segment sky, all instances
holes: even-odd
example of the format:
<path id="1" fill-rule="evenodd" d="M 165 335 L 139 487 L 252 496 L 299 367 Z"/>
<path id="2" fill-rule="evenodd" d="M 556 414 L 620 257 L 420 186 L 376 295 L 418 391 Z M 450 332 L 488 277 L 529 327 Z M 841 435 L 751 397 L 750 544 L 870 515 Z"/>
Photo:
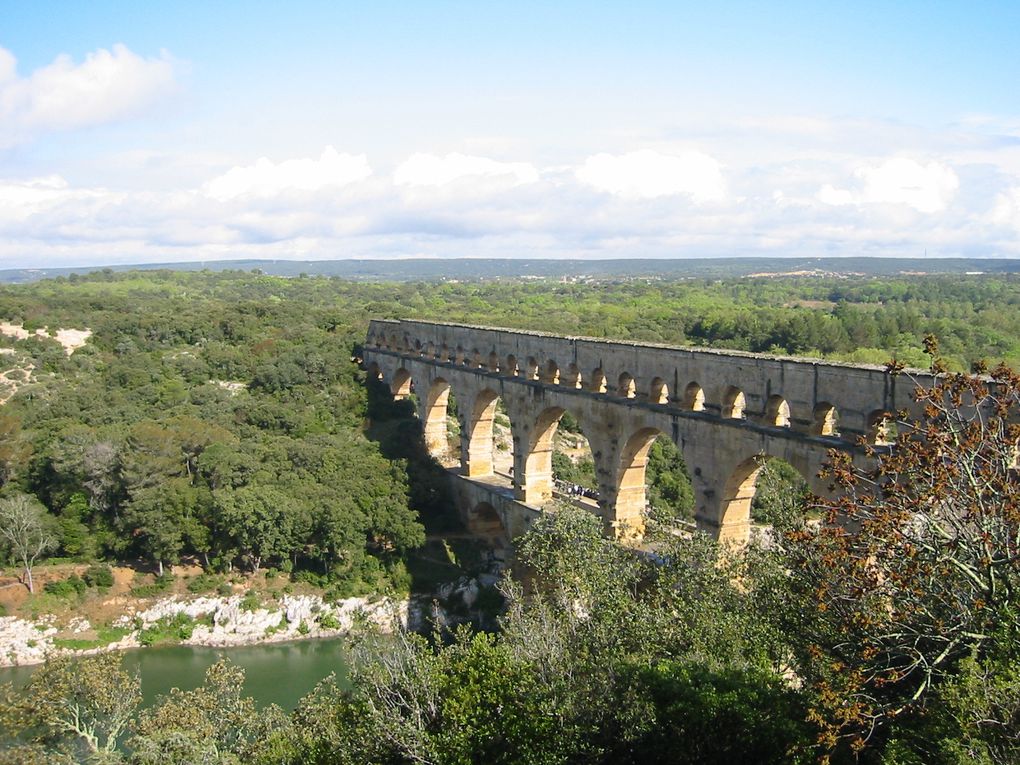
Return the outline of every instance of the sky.
<path id="1" fill-rule="evenodd" d="M 328 259 L 418 257 L 657 258 L 772 256 L 1020 257 L 1020 2 L 592 2 L 187 2 L 40 2 L 0 0 L 0 269 L 256 258 Z"/>

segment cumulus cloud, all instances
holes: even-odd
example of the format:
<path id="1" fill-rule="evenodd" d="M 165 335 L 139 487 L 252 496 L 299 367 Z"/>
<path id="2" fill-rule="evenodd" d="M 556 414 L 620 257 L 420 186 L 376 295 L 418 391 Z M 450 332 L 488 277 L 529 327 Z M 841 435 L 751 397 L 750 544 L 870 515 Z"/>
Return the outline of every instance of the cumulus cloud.
<path id="1" fill-rule="evenodd" d="M 876 165 L 859 166 L 853 173 L 859 184 L 856 189 L 840 189 L 828 184 L 822 187 L 818 194 L 818 200 L 830 205 L 868 204 L 903 204 L 925 214 L 944 211 L 955 195 L 959 187 L 959 178 L 951 167 L 936 161 L 925 163 L 902 157 L 895 157 Z"/>
<path id="2" fill-rule="evenodd" d="M 119 43 L 110 50 L 100 49 L 88 54 L 83 62 L 77 64 L 67 55 L 60 55 L 50 64 L 22 77 L 17 74 L 15 56 L 9 51 L 0 47 L 0 146 L 16 144 L 42 132 L 91 126 L 134 116 L 174 88 L 174 64 L 166 52 L 157 58 L 142 58 Z"/>
<path id="3" fill-rule="evenodd" d="M 701 152 L 690 151 L 675 155 L 668 155 L 649 150 L 641 150 L 619 155 L 603 153 L 588 157 L 576 171 L 576 177 L 583 183 L 600 191 L 627 198 L 648 199 L 683 194 L 700 203 L 722 200 L 725 196 L 725 184 L 720 165 L 714 158 Z"/>
<path id="4" fill-rule="evenodd" d="M 337 152 L 332 146 L 327 146 L 318 159 L 303 158 L 286 160 L 277 164 L 264 157 L 259 159 L 254 165 L 234 168 L 208 182 L 203 189 L 206 195 L 221 201 L 243 196 L 270 197 L 289 191 L 313 192 L 332 187 L 342 187 L 367 178 L 373 173 L 365 154 L 355 155 Z"/>
<path id="5" fill-rule="evenodd" d="M 73 189 L 64 178 L 58 175 L 47 176 L 22 180 L 0 180 L 0 222 L 24 221 L 35 215 L 46 213 L 62 205 L 97 201 L 113 196 L 101 189 Z"/>
<path id="6" fill-rule="evenodd" d="M 994 224 L 1011 227 L 1020 233 L 1020 185 L 1003 190 L 996 198 L 995 204 L 990 217 Z"/>
<path id="7" fill-rule="evenodd" d="M 532 164 L 520 162 L 501 162 L 489 158 L 458 153 L 449 153 L 444 156 L 417 152 L 396 168 L 393 179 L 397 186 L 424 187 L 443 186 L 462 179 L 491 179 L 504 181 L 512 185 L 520 185 L 536 182 L 539 178 L 539 173 Z"/>

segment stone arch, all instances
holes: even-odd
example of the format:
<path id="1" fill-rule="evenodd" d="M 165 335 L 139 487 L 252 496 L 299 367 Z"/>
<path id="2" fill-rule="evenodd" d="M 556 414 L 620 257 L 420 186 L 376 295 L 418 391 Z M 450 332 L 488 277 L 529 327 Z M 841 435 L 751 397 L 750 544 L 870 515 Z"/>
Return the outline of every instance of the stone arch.
<path id="1" fill-rule="evenodd" d="M 640 538 L 644 531 L 644 517 L 647 504 L 645 475 L 649 450 L 657 437 L 663 432 L 654 427 L 645 427 L 638 430 L 629 437 L 622 451 L 616 478 L 616 496 L 610 524 L 617 536 L 625 538 Z"/>
<path id="2" fill-rule="evenodd" d="M 781 395 L 771 395 L 766 403 L 765 420 L 765 424 L 778 427 L 788 428 L 791 424 L 791 411 L 788 403 Z"/>
<path id="3" fill-rule="evenodd" d="M 431 341 L 429 341 L 426 346 L 425 351 L 425 357 L 431 359 L 438 358 L 438 355 L 435 343 Z"/>
<path id="4" fill-rule="evenodd" d="M 835 437 L 839 435 L 838 428 L 838 412 L 835 406 L 827 402 L 820 402 L 814 408 L 811 435 Z"/>
<path id="5" fill-rule="evenodd" d="M 705 407 L 705 395 L 702 387 L 696 382 L 692 381 L 686 386 L 684 394 L 684 408 L 690 411 L 704 411 Z"/>
<path id="6" fill-rule="evenodd" d="M 746 401 L 743 391 L 734 386 L 729 386 L 723 398 L 722 415 L 723 418 L 743 419 L 745 415 Z"/>
<path id="7" fill-rule="evenodd" d="M 555 360 L 550 359 L 546 365 L 542 377 L 542 381 L 549 384 L 558 385 L 560 382 L 560 370 Z"/>
<path id="8" fill-rule="evenodd" d="M 445 363 L 450 361 L 450 353 L 449 348 L 447 344 L 443 343 L 439 351 L 439 360 Z"/>
<path id="9" fill-rule="evenodd" d="M 455 350 L 455 355 L 453 360 L 455 364 L 459 365 L 463 365 L 466 361 L 465 356 L 465 352 L 462 346 L 458 345 Z"/>
<path id="10" fill-rule="evenodd" d="M 473 349 L 471 356 L 471 362 L 470 366 L 474 369 L 482 369 L 487 365 L 483 362 L 481 354 L 477 349 Z"/>
<path id="11" fill-rule="evenodd" d="M 649 402 L 664 405 L 669 403 L 669 392 L 667 383 L 660 377 L 655 377 L 652 381 L 649 394 Z"/>
<path id="12" fill-rule="evenodd" d="M 403 337 L 401 350 L 406 353 L 411 353 L 412 349 L 410 338 L 406 333 Z"/>
<path id="13" fill-rule="evenodd" d="M 516 356 L 512 354 L 507 356 L 506 365 L 504 370 L 507 375 L 515 377 L 519 375 L 520 371 Z"/>
<path id="14" fill-rule="evenodd" d="M 540 369 L 538 361 L 533 357 L 528 357 L 526 364 L 524 376 L 526 380 L 539 380 L 539 369 Z"/>
<path id="15" fill-rule="evenodd" d="M 412 378 L 410 372 L 405 368 L 401 367 L 394 373 L 390 388 L 391 392 L 395 399 L 400 400 L 407 398 L 412 393 Z"/>
<path id="16" fill-rule="evenodd" d="M 581 373 L 579 368 L 576 364 L 571 363 L 562 377 L 561 382 L 565 387 L 576 389 L 582 389 L 582 384 Z"/>
<path id="17" fill-rule="evenodd" d="M 591 378 L 590 389 L 593 392 L 602 394 L 608 391 L 606 375 L 601 367 L 593 370 Z"/>
<path id="18" fill-rule="evenodd" d="M 883 446 L 892 445 L 895 441 L 895 424 L 893 416 L 885 410 L 878 410 L 871 413 L 867 419 L 867 434 L 866 439 L 869 444 Z"/>
<path id="19" fill-rule="evenodd" d="M 552 458 L 554 437 L 561 417 L 566 410 L 560 407 L 549 407 L 541 412 L 536 419 L 530 434 L 528 448 L 522 459 L 515 458 L 515 464 L 522 468 L 515 477 L 518 499 L 530 504 L 540 504 L 552 497 L 553 489 L 553 481 Z"/>
<path id="20" fill-rule="evenodd" d="M 424 349 L 422 343 L 416 339 L 414 345 L 414 351 L 416 355 L 421 356 L 423 355 Z"/>
<path id="21" fill-rule="evenodd" d="M 509 546 L 509 536 L 500 516 L 494 507 L 488 502 L 480 502 L 467 513 L 467 526 L 470 533 L 484 541 L 493 549 L 501 550 Z"/>
<path id="22" fill-rule="evenodd" d="M 749 540 L 751 523 L 751 505 L 756 492 L 758 478 L 763 467 L 775 457 L 766 453 L 759 453 L 738 464 L 728 478 L 723 488 L 719 511 L 719 523 L 717 531 L 717 539 L 721 542 L 738 547 L 745 546 Z M 787 463 L 797 471 L 810 484 L 809 476 L 804 475 L 804 469 L 796 467 L 793 463 Z"/>
<path id="23" fill-rule="evenodd" d="M 634 398 L 636 395 L 636 387 L 634 378 L 628 372 L 624 372 L 619 376 L 617 393 L 620 397 L 627 398 Z"/>
<path id="24" fill-rule="evenodd" d="M 470 411 L 466 426 L 467 430 L 462 439 L 462 462 L 464 475 L 471 477 L 491 475 L 493 471 L 494 446 L 493 437 L 493 423 L 499 397 L 497 392 L 487 388 L 477 394 Z"/>
<path id="25" fill-rule="evenodd" d="M 426 446 L 430 454 L 437 457 L 446 455 L 449 449 L 447 433 L 447 414 L 450 391 L 450 384 L 444 378 L 437 378 L 431 384 L 426 397 L 424 411 L 424 433 Z"/>
<path id="26" fill-rule="evenodd" d="M 383 380 L 383 376 L 379 366 L 375 361 L 368 363 L 366 370 L 367 378 L 368 382 L 378 382 Z"/>
<path id="27" fill-rule="evenodd" d="M 391 334 L 389 337 L 388 350 L 398 350 L 398 343 L 397 338 L 395 334 Z"/>
<path id="28" fill-rule="evenodd" d="M 488 368 L 489 372 L 494 373 L 498 373 L 500 370 L 499 361 L 499 357 L 494 351 L 489 354 L 488 359 Z"/>

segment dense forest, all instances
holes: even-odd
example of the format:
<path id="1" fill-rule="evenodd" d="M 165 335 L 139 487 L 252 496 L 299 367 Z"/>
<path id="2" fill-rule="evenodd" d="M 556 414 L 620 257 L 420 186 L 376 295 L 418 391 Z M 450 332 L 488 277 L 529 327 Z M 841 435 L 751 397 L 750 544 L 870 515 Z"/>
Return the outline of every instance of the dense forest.
<path id="1" fill-rule="evenodd" d="M 454 523 L 437 466 L 417 453 L 414 418 L 369 386 L 353 360 L 371 317 L 413 317 L 586 335 L 928 367 L 937 341 L 940 365 L 961 371 L 980 363 L 1020 364 L 1020 279 L 1010 276 L 697 280 L 617 280 L 584 284 L 547 280 L 455 283 L 358 283 L 322 277 L 282 278 L 247 272 L 106 272 L 0 287 L 0 319 L 48 335 L 0 339 L 6 370 L 0 421 L 0 501 L 26 496 L 46 518 L 56 542 L 47 554 L 80 561 L 143 559 L 159 572 L 187 556 L 211 571 L 274 569 L 317 576 L 341 593 L 405 592 L 411 586 L 407 555 L 425 541 L 426 529 Z M 82 687 L 67 664 L 48 665 L 21 698 L 0 699 L 0 730 L 10 732 L 0 762 L 45 761 L 59 751 L 98 762 L 123 757 L 59 725 L 70 695 L 110 726 L 113 713 L 122 715 L 113 744 L 129 729 L 134 762 L 807 762 L 822 758 L 891 762 L 1008 762 L 1017 752 L 1016 656 L 1001 646 L 1015 645 L 1011 557 L 988 595 L 970 578 L 969 621 L 956 618 L 954 601 L 921 626 L 952 623 L 962 636 L 939 653 L 915 636 L 928 673 L 919 687 L 889 645 L 847 639 L 869 624 L 919 612 L 915 600 L 901 610 L 893 592 L 858 592 L 871 611 L 842 613 L 846 594 L 824 574 L 851 553 L 835 539 L 823 555 L 801 539 L 801 569 L 767 551 L 723 565 L 709 540 L 666 540 L 654 561 L 638 559 L 602 538 L 595 519 L 565 511 L 548 518 L 521 543 L 520 556 L 549 586 L 525 598 L 511 581 L 503 585 L 508 607 L 498 635 L 464 631 L 366 648 L 350 691 L 327 681 L 293 713 L 255 714 L 229 667 L 219 666 L 203 689 L 173 697 L 138 716 L 132 683 L 112 658 L 94 659 L 91 684 Z M 660 443 L 649 457 L 652 506 L 681 515 L 691 502 L 677 450 Z M 773 498 L 757 509 L 797 535 L 792 508 L 803 514 L 802 490 L 781 470 L 762 479 Z M 893 570 L 878 583 L 916 591 L 921 580 L 955 582 L 944 561 L 929 569 Z M 69 355 L 52 335 L 59 328 L 90 329 L 89 341 Z M 559 474 L 584 485 L 586 467 L 559 459 Z M 907 539 L 896 561 L 923 561 L 917 539 Z M 901 466 L 905 479 L 945 458 Z M 1015 480 L 998 476 L 997 491 L 1011 501 Z M 980 715 L 998 721 L 991 729 L 967 721 Z M 1011 517 L 986 530 L 989 539 L 1015 520 Z"/>

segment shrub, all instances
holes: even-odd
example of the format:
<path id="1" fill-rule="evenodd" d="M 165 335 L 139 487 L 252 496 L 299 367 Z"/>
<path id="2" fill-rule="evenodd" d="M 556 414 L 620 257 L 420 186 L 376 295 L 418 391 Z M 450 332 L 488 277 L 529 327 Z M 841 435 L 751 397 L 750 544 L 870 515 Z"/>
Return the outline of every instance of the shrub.
<path id="1" fill-rule="evenodd" d="M 107 589 L 113 586 L 114 582 L 114 578 L 112 568 L 105 564 L 92 564 L 86 571 L 82 577 L 89 587 L 95 587 L 101 589 Z"/>
<path id="2" fill-rule="evenodd" d="M 76 574 L 73 574 L 66 579 L 48 582 L 44 586 L 44 591 L 50 594 L 62 597 L 72 596 L 84 593 L 88 586 L 85 581 Z"/>
<path id="3" fill-rule="evenodd" d="M 131 593 L 137 597 L 152 597 L 165 592 L 170 588 L 174 580 L 174 576 L 168 572 L 163 575 L 156 577 L 152 583 L 139 585 L 132 588 Z"/>
<path id="4" fill-rule="evenodd" d="M 217 589 L 222 582 L 222 578 L 218 576 L 202 573 L 197 576 L 187 583 L 187 590 L 193 594 L 201 594 Z"/>
<path id="5" fill-rule="evenodd" d="M 254 590 L 249 590 L 244 596 L 239 606 L 242 611 L 256 611 L 262 607 L 262 600 L 260 595 Z"/>
<path id="6" fill-rule="evenodd" d="M 231 596 L 233 593 L 233 586 L 228 582 L 222 582 L 217 586 L 216 591 L 220 596 L 227 597 Z"/>
<path id="7" fill-rule="evenodd" d="M 318 625 L 324 629 L 333 630 L 340 630 L 341 624 L 335 615 L 330 612 L 324 612 L 318 618 Z"/>
<path id="8" fill-rule="evenodd" d="M 150 646 L 161 643 L 176 642 L 190 638 L 195 626 L 195 621 L 183 612 L 170 617 L 165 617 L 139 632 L 138 639 L 143 646 Z"/>
<path id="9" fill-rule="evenodd" d="M 297 630 L 300 635 L 306 635 L 311 631 L 308 625 L 303 619 Z"/>

